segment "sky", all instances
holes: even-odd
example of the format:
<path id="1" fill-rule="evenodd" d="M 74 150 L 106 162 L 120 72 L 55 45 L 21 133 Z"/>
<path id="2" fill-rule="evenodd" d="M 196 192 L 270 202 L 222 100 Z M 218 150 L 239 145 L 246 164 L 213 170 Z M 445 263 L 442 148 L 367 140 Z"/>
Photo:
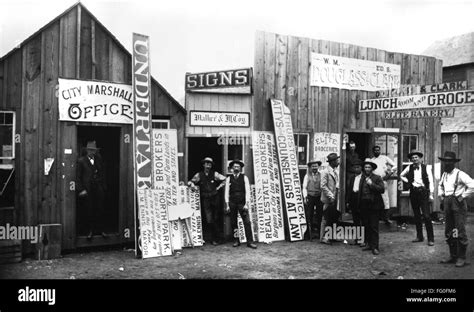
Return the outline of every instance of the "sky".
<path id="1" fill-rule="evenodd" d="M 83 0 L 81 1 L 122 44 L 131 52 L 132 32 L 144 34 L 150 37 L 151 73 L 179 102 L 184 103 L 184 80 L 186 72 L 196 72 L 253 67 L 255 31 L 260 30 L 283 34 L 355 44 L 395 52 L 420 54 L 434 42 L 474 31 L 474 0 L 352 0 L 333 0 L 329 1 L 307 0 L 233 0 L 174 0 L 170 1 L 154 0 Z M 43 26 L 77 2 L 73 0 L 0 0 L 0 58 Z"/>

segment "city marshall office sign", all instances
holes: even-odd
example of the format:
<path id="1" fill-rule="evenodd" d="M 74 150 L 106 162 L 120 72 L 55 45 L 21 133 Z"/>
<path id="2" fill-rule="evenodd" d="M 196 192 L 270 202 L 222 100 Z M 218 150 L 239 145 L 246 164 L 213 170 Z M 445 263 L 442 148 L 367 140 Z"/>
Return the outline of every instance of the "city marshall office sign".
<path id="1" fill-rule="evenodd" d="M 190 126 L 198 126 L 221 127 L 250 127 L 250 113 L 230 112 L 219 112 L 197 111 L 190 111 Z"/>

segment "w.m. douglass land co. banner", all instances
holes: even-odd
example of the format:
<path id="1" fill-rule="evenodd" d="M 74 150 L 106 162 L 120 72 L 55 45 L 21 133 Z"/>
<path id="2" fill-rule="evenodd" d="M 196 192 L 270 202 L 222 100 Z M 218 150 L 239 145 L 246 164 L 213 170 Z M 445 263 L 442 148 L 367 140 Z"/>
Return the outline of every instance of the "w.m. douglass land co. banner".
<path id="1" fill-rule="evenodd" d="M 152 163 L 151 140 L 151 122 L 150 99 L 151 87 L 149 59 L 149 37 L 133 33 L 133 40 L 132 75 L 134 112 L 134 122 L 133 126 L 134 134 L 134 154 L 135 190 L 152 189 Z M 140 255 L 138 242 L 139 232 L 139 225 L 146 221 L 137 218 L 143 215 L 137 211 L 141 207 L 136 207 L 135 212 L 135 219 L 136 223 L 135 230 L 136 254 Z"/>
<path id="2" fill-rule="evenodd" d="M 307 227 L 306 222 L 304 209 L 303 198 L 298 168 L 298 162 L 296 154 L 290 111 L 281 100 L 276 100 L 272 99 L 271 102 L 274 124 L 277 150 L 280 167 L 280 171 L 284 201 L 289 233 L 290 237 L 290 241 L 295 241 L 302 240 Z"/>

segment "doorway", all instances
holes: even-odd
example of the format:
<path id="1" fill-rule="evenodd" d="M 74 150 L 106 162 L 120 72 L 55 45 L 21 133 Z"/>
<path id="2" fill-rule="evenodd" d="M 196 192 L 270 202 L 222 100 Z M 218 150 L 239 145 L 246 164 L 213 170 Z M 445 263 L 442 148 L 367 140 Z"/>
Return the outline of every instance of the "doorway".
<path id="1" fill-rule="evenodd" d="M 214 162 L 213 170 L 221 174 L 226 175 L 226 170 L 224 171 L 223 145 L 219 144 L 217 137 L 195 137 L 188 139 L 188 180 L 191 180 L 195 174 L 203 170 L 202 162 L 200 161 L 206 157 L 211 157 Z M 221 188 L 218 192 L 218 197 L 219 207 L 216 218 L 217 218 L 217 229 L 219 237 L 222 239 L 224 231 L 224 215 L 223 210 L 224 206 L 224 188 Z M 205 214 L 201 210 L 201 214 L 203 222 L 203 236 L 205 241 L 209 241 L 209 230 L 206 225 Z"/>
<path id="2" fill-rule="evenodd" d="M 77 126 L 77 151 L 79 151 L 79 157 L 87 155 L 85 147 L 88 141 L 96 141 L 96 145 L 99 149 L 97 153 L 102 159 L 105 173 L 105 182 L 106 188 L 104 196 L 104 202 L 103 213 L 98 221 L 105 233 L 117 233 L 119 228 L 119 201 L 120 161 L 120 127 L 88 126 Z M 87 224 L 87 217 L 81 207 L 79 200 L 76 199 L 76 225 L 78 237 L 87 235 L 88 230 L 85 225 Z"/>

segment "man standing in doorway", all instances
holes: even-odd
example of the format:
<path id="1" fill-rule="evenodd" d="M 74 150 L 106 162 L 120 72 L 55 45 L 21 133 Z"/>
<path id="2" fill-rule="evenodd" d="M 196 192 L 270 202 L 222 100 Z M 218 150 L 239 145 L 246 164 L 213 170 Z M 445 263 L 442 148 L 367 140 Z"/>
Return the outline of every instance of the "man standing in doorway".
<path id="1" fill-rule="evenodd" d="M 360 203 L 360 187 L 362 175 L 362 169 L 363 161 L 357 159 L 352 162 L 352 169 L 355 175 L 351 177 L 348 184 L 349 186 L 346 191 L 346 206 L 348 211 L 351 211 L 353 220 L 353 226 L 362 226 L 362 219 Z M 363 241 L 355 242 L 356 243 L 363 244 Z"/>
<path id="2" fill-rule="evenodd" d="M 211 244 L 215 246 L 218 245 L 217 221 L 218 203 L 218 190 L 224 186 L 225 176 L 212 169 L 214 162 L 212 158 L 206 157 L 201 162 L 203 166 L 203 170 L 195 174 L 193 178 L 188 182 L 188 186 L 195 188 L 197 184 L 200 188 L 201 208 L 204 212 L 207 231 L 209 231 Z"/>
<path id="3" fill-rule="evenodd" d="M 467 204 L 466 199 L 474 193 L 474 181 L 469 175 L 455 167 L 455 163 L 459 162 L 461 159 L 456 158 L 456 154 L 450 151 L 446 151 L 443 157 L 439 157 L 445 167 L 438 188 L 438 192 L 445 214 L 446 221 L 445 226 L 445 234 L 449 248 L 450 254 L 449 259 L 440 262 L 448 264 L 454 262 L 456 267 L 463 267 L 466 263 L 466 252 L 468 244 L 468 240 L 465 227 L 467 216 Z"/>
<path id="4" fill-rule="evenodd" d="M 359 189 L 360 189 L 360 207 L 362 211 L 363 220 L 362 222 L 365 229 L 365 235 L 364 235 L 367 245 L 363 250 L 371 250 L 374 255 L 379 255 L 379 220 L 380 212 L 383 207 L 383 204 L 381 194 L 383 194 L 385 190 L 382 178 L 374 173 L 377 168 L 377 165 L 369 159 L 366 159 L 363 164 L 364 168 L 363 174 L 361 178 Z"/>
<path id="5" fill-rule="evenodd" d="M 349 143 L 349 147 L 346 154 L 346 179 L 347 185 L 346 189 L 350 186 L 348 184 L 352 177 L 356 175 L 353 165 L 355 161 L 360 161 L 360 159 L 359 154 L 355 151 L 356 149 L 356 144 L 352 139 Z"/>
<path id="6" fill-rule="evenodd" d="M 332 153 L 327 156 L 328 168 L 321 173 L 321 200 L 324 204 L 323 209 L 323 216 L 321 224 L 321 228 L 320 239 L 321 243 L 327 244 L 331 244 L 329 238 L 325 237 L 325 230 L 326 226 L 332 227 L 334 223 L 338 222 L 338 210 L 337 201 L 339 189 L 339 176 L 338 169 L 340 161 L 339 162 L 340 155 L 339 157 L 336 153 Z"/>
<path id="7" fill-rule="evenodd" d="M 430 210 L 429 201 L 433 199 L 434 186 L 432 172 L 428 170 L 425 164 L 421 163 L 421 159 L 424 155 L 419 151 L 413 151 L 407 155 L 412 163 L 400 174 L 401 180 L 409 184 L 410 194 L 410 201 L 414 214 L 416 227 L 417 237 L 413 242 L 423 242 L 422 216 L 423 216 L 427 233 L 428 243 L 429 247 L 434 245 L 434 239 L 433 226 L 430 215 Z"/>
<path id="8" fill-rule="evenodd" d="M 76 174 L 77 179 L 76 188 L 78 193 L 80 209 L 84 209 L 87 224 L 86 228 L 88 232 L 87 239 L 91 240 L 94 234 L 94 233 L 101 234 L 105 239 L 107 236 L 103 228 L 105 192 L 106 192 L 105 173 L 105 168 L 101 158 L 97 152 L 96 141 L 88 141 L 85 149 L 86 154 L 79 158 L 77 163 Z"/>
<path id="9" fill-rule="evenodd" d="M 257 248 L 256 243 L 254 245 L 250 219 L 248 211 L 250 204 L 250 184 L 248 178 L 240 172 L 244 166 L 243 162 L 239 160 L 233 160 L 229 165 L 233 172 L 234 173 L 227 177 L 225 184 L 225 199 L 226 207 L 225 212 L 230 213 L 232 229 L 234 236 L 234 242 L 233 247 L 238 247 L 240 243 L 237 233 L 238 229 L 238 213 L 239 213 L 243 221 L 247 243 L 247 246 L 253 249 Z"/>
<path id="10" fill-rule="evenodd" d="M 304 178 L 303 183 L 303 195 L 305 202 L 305 212 L 306 218 L 308 225 L 308 229 L 307 233 L 309 239 L 311 240 L 313 231 L 312 226 L 314 215 L 316 215 L 316 224 L 314 228 L 314 233 L 317 233 L 318 239 L 321 225 L 323 208 L 323 204 L 321 201 L 321 173 L 319 172 L 319 168 L 323 162 L 319 161 L 311 161 L 307 163 L 308 171 Z"/>
<path id="11" fill-rule="evenodd" d="M 389 216 L 390 202 L 387 187 L 388 184 L 387 181 L 390 177 L 396 170 L 396 164 L 389 157 L 385 155 L 381 155 L 381 150 L 380 146 L 374 146 L 372 150 L 374 156 L 370 160 L 376 164 L 376 168 L 378 168 L 374 170 L 374 173 L 382 178 L 384 186 L 384 193 L 383 191 L 382 196 L 384 207 L 382 214 L 382 218 L 388 227 L 391 223 Z"/>

